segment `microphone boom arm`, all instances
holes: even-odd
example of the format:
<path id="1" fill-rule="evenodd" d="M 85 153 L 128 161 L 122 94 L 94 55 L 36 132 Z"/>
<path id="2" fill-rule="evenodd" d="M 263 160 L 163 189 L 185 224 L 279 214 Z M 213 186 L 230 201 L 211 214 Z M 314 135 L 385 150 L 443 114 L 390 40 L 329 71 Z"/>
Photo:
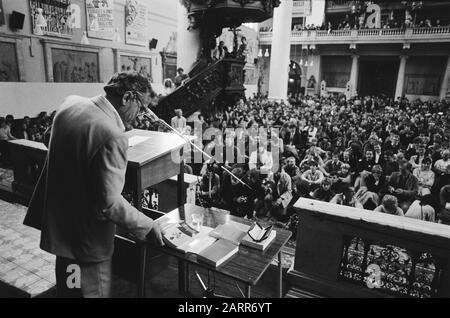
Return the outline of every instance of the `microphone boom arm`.
<path id="1" fill-rule="evenodd" d="M 143 116 L 152 121 L 157 121 L 164 125 L 167 128 L 173 132 L 187 142 L 197 150 L 201 152 L 202 154 L 208 158 L 208 160 L 213 159 L 213 157 L 208 154 L 199 147 L 193 142 L 170 125 L 162 119 L 161 119 L 149 109 L 147 107 L 147 112 L 143 114 Z M 243 185 L 250 189 L 250 191 L 254 189 L 251 187 L 242 180 L 239 178 L 228 169 L 222 165 L 220 167 L 226 172 L 237 180 Z"/>

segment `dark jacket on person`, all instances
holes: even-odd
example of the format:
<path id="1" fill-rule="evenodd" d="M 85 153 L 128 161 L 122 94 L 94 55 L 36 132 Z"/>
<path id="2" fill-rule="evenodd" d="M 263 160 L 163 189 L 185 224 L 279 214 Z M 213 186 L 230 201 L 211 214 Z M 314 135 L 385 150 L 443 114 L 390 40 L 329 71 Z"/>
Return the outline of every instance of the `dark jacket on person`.
<path id="1" fill-rule="evenodd" d="M 389 185 L 396 189 L 400 188 L 401 189 L 405 190 L 404 194 L 398 196 L 399 202 L 413 200 L 418 191 L 418 182 L 416 178 L 412 173 L 408 172 L 404 176 L 399 172 L 394 172 L 391 176 L 389 181 Z"/>
<path id="2" fill-rule="evenodd" d="M 365 185 L 367 187 L 368 191 L 373 192 L 382 196 L 387 193 L 387 184 L 386 180 L 382 175 L 379 180 L 378 184 L 376 184 L 376 182 L 375 177 L 371 174 L 364 179 Z"/>

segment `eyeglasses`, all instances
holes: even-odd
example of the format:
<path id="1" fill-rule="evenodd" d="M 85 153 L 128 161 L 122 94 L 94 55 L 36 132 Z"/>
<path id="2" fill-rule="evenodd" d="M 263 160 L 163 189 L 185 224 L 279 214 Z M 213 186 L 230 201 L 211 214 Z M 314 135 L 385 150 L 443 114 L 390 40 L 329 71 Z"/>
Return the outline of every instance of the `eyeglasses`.
<path id="1" fill-rule="evenodd" d="M 139 106 L 139 110 L 142 114 L 143 113 L 147 112 L 148 108 L 149 107 L 145 105 L 144 100 L 144 95 L 136 91 L 132 91 L 131 93 L 132 93 L 134 100 L 136 100 L 138 102 Z"/>
<path id="2" fill-rule="evenodd" d="M 265 228 L 262 226 L 257 222 L 249 229 L 248 234 L 249 236 L 254 242 L 259 243 L 267 239 L 271 233 L 273 226 L 270 226 Z"/>

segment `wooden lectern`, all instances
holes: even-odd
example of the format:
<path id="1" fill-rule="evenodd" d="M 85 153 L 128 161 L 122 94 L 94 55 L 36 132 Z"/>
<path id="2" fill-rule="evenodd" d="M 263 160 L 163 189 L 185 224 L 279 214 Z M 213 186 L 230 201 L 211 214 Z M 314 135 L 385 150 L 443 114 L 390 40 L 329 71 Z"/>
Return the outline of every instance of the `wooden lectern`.
<path id="1" fill-rule="evenodd" d="M 176 134 L 141 130 L 132 130 L 126 133 L 129 139 L 128 162 L 124 192 L 129 193 L 132 199 L 132 204 L 141 212 L 142 208 L 143 191 L 150 187 L 174 176 L 178 176 L 177 197 L 178 206 L 183 205 L 185 200 L 184 177 L 184 165 L 181 159 L 183 148 L 188 142 Z M 143 297 L 145 293 L 145 275 L 147 251 L 147 245 L 134 242 L 139 250 L 138 285 L 138 296 Z M 118 231 L 116 237 L 117 240 L 125 240 L 131 242 L 130 238 Z M 187 136 L 190 140 L 195 137 Z M 155 218 L 155 215 L 148 216 Z"/>

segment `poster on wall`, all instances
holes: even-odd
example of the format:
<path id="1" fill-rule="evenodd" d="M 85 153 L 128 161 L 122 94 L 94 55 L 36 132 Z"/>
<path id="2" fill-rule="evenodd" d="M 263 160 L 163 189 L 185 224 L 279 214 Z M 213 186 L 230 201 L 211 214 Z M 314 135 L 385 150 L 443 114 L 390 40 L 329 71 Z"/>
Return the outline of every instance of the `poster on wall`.
<path id="1" fill-rule="evenodd" d="M 5 24 L 5 16 L 3 6 L 2 0 L 0 0 L 0 26 Z"/>
<path id="2" fill-rule="evenodd" d="M 71 38 L 73 35 L 73 25 L 71 16 L 72 12 L 68 10 L 71 6 L 71 0 L 29 0 L 30 8 L 30 14 L 33 34 L 38 35 L 46 35 L 64 38 Z M 47 25 L 42 27 L 36 27 L 36 20 L 44 18 Z"/>
<path id="3" fill-rule="evenodd" d="M 126 37 L 126 44 L 136 45 L 141 46 L 148 46 L 147 28 L 148 30 L 148 9 L 145 2 L 141 0 L 126 0 L 125 13 Z"/>
<path id="4" fill-rule="evenodd" d="M 114 36 L 114 0 L 86 0 L 87 24 L 87 28 L 88 36 L 93 38 L 97 38 L 109 40 L 112 40 Z"/>
<path id="5" fill-rule="evenodd" d="M 0 82 L 19 82 L 19 73 L 17 57 L 15 44 L 13 43 L 0 42 Z"/>
<path id="6" fill-rule="evenodd" d="M 417 95 L 424 95 L 435 96 L 439 95 L 439 76 L 429 75 L 414 74 L 410 75 L 407 75 L 406 82 L 406 94 Z"/>
<path id="7" fill-rule="evenodd" d="M 89 82 L 99 82 L 99 72 L 98 55 L 97 53 L 59 49 L 52 49 L 52 58 L 54 82 L 72 82 L 76 83 Z"/>

